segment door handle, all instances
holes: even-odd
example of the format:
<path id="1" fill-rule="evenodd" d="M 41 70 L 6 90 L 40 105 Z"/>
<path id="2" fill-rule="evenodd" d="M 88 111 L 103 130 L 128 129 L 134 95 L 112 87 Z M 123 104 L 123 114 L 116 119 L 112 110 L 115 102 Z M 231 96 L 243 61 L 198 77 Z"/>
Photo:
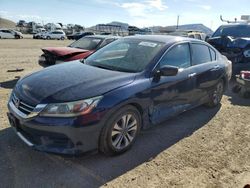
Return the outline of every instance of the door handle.
<path id="1" fill-rule="evenodd" d="M 187 76 L 190 78 L 194 77 L 195 75 L 196 77 L 196 73 L 191 73 Z"/>

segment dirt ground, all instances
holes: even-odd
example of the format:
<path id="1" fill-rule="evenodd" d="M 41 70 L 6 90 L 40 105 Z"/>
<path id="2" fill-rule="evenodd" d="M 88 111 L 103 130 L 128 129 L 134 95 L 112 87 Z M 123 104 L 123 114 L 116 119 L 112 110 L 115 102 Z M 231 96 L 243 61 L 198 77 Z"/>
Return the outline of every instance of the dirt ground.
<path id="1" fill-rule="evenodd" d="M 250 182 L 250 99 L 242 99 L 228 90 L 222 100 L 222 104 L 218 108 L 210 109 L 200 107 L 184 113 L 162 124 L 142 132 L 133 148 L 125 154 L 115 157 L 107 157 L 97 153 L 86 154 L 76 157 L 69 157 L 44 153 L 32 150 L 21 141 L 10 127 L 6 115 L 7 109 L 6 105 L 11 91 L 19 77 L 41 69 L 37 62 L 41 47 L 52 46 L 65 46 L 72 41 L 50 41 L 26 39 L 20 40 L 0 40 L 0 165 L 0 188 L 11 187 L 97 187 L 101 186 L 108 187 L 220 187 L 244 188 L 243 186 Z M 10 69 L 23 68 L 23 72 L 6 72 Z"/>

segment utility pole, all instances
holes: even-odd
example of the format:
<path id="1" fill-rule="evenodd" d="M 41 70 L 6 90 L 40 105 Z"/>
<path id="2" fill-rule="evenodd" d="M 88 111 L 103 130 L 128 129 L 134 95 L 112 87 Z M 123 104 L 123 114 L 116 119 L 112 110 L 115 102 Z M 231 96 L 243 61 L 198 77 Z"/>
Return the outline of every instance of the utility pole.
<path id="1" fill-rule="evenodd" d="M 177 15 L 177 24 L 176 29 L 180 28 L 179 27 L 179 17 L 181 16 Z"/>

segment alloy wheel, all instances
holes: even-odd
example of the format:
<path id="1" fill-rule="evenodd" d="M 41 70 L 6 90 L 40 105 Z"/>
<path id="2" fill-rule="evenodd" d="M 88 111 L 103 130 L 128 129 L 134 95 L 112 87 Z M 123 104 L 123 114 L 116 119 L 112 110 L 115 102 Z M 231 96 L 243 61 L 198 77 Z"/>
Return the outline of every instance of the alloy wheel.
<path id="1" fill-rule="evenodd" d="M 223 95 L 223 90 L 224 90 L 223 86 L 223 82 L 219 82 L 216 87 L 213 94 L 213 100 L 214 104 L 218 104 L 220 101 Z"/>
<path id="2" fill-rule="evenodd" d="M 121 150 L 129 146 L 136 136 L 137 131 L 138 127 L 138 123 L 136 119 L 133 114 L 125 114 L 127 115 L 123 115 L 118 121 L 116 121 L 111 132 L 111 135 L 112 145 L 115 149 L 120 150 Z"/>

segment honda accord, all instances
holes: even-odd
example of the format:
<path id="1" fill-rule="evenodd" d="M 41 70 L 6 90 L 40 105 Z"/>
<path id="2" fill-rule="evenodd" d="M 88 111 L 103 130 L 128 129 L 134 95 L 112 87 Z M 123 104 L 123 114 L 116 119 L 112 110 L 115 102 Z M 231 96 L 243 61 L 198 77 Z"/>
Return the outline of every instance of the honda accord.
<path id="1" fill-rule="evenodd" d="M 94 53 L 85 60 L 53 66 L 27 76 L 19 80 L 12 92 L 8 105 L 8 116 L 10 123 L 20 138 L 28 145 L 38 150 L 42 151 L 65 154 L 76 154 L 96 149 L 108 155 L 120 154 L 131 148 L 141 130 L 160 123 L 171 117 L 203 104 L 209 107 L 214 107 L 219 104 L 231 76 L 231 65 L 229 61 L 210 45 L 203 41 L 187 38 L 168 36 L 147 35 L 143 36 L 132 36 L 119 39 Z"/>

